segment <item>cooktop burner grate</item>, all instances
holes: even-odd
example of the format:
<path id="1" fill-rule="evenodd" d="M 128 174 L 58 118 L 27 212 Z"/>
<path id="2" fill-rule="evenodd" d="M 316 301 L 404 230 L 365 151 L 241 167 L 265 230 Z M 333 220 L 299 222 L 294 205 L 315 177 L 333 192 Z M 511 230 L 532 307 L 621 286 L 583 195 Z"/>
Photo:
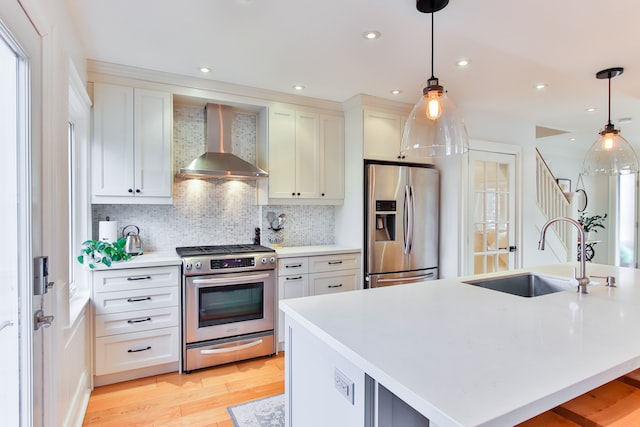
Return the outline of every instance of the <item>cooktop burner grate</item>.
<path id="1" fill-rule="evenodd" d="M 177 254 L 182 257 L 191 256 L 228 255 L 232 254 L 255 253 L 274 252 L 274 250 L 260 245 L 244 244 L 236 244 L 232 245 L 204 246 L 180 247 L 176 248 Z"/>

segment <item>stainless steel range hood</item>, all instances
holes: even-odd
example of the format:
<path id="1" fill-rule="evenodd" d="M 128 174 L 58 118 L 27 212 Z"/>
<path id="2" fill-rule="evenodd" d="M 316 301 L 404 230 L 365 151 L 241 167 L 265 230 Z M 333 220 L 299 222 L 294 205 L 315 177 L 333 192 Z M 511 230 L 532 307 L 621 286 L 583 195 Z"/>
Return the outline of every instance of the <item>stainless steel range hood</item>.
<path id="1" fill-rule="evenodd" d="M 228 108 L 217 104 L 207 104 L 205 109 L 206 119 L 206 137 L 207 151 L 185 167 L 178 170 L 179 177 L 254 179 L 268 176 L 267 172 L 232 154 L 231 127 L 232 129 L 233 114 Z"/>

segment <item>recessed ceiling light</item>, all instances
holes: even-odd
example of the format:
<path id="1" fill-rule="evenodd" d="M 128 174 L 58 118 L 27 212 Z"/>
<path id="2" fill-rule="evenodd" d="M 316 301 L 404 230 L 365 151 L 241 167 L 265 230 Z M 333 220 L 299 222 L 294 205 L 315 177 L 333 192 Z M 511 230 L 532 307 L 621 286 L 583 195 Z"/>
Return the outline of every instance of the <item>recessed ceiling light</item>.
<path id="1" fill-rule="evenodd" d="M 398 89 L 396 89 L 389 91 L 394 95 L 398 95 L 402 93 L 402 91 Z"/>
<path id="2" fill-rule="evenodd" d="M 377 39 L 381 37 L 381 33 L 377 31 L 367 31 L 362 34 L 362 35 L 365 39 L 372 40 Z"/>
<path id="3" fill-rule="evenodd" d="M 575 139 L 577 138 L 573 137 L 569 139 L 571 142 L 575 142 L 577 140 Z"/>
<path id="4" fill-rule="evenodd" d="M 470 64 L 470 60 L 466 59 L 461 59 L 456 62 L 456 66 L 461 67 L 461 68 L 466 67 Z"/>
<path id="5" fill-rule="evenodd" d="M 545 89 L 548 85 L 545 83 L 539 83 L 534 86 L 536 90 L 540 90 Z"/>
<path id="6" fill-rule="evenodd" d="M 204 73 L 208 73 L 212 70 L 208 67 L 200 67 L 199 70 L 200 72 Z"/>
<path id="7" fill-rule="evenodd" d="M 593 107 L 589 107 L 591 108 L 587 108 L 586 111 L 589 112 L 595 112 L 597 109 Z"/>
<path id="8" fill-rule="evenodd" d="M 294 85 L 293 88 L 297 91 L 301 91 L 305 89 L 305 86 L 301 85 Z"/>

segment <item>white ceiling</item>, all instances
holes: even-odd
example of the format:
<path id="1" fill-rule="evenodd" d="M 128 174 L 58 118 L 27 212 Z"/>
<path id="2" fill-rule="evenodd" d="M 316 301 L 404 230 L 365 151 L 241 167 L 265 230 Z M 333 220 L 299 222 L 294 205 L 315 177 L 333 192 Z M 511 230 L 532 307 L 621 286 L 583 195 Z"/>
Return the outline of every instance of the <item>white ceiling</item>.
<path id="1" fill-rule="evenodd" d="M 89 0 L 66 0 L 91 59 L 192 76 L 203 77 L 198 68 L 205 65 L 213 69 L 205 78 L 289 93 L 295 83 L 306 86 L 302 95 L 342 102 L 359 92 L 414 104 L 430 74 L 430 16 L 416 11 L 415 0 Z M 585 149 L 594 142 L 607 120 L 607 81 L 594 78 L 597 71 L 616 66 L 625 67 L 625 73 L 612 81 L 612 121 L 631 116 L 634 122 L 620 125 L 624 137 L 640 148 L 640 1 L 636 0 L 515 0 L 450 0 L 448 7 L 435 14 L 435 72 L 460 110 L 481 109 L 532 120 L 538 125 L 571 133 L 543 139 L 556 145 Z M 381 39 L 366 41 L 361 34 L 369 29 L 381 32 Z M 456 68 L 455 61 L 465 57 L 472 62 L 466 69 Z M 533 88 L 539 81 L 550 85 L 540 92 Z M 390 95 L 391 89 L 403 90 L 399 96 Z M 597 107 L 597 112 L 587 113 L 587 107 Z M 572 135 L 578 139 L 573 144 L 568 141 Z"/>

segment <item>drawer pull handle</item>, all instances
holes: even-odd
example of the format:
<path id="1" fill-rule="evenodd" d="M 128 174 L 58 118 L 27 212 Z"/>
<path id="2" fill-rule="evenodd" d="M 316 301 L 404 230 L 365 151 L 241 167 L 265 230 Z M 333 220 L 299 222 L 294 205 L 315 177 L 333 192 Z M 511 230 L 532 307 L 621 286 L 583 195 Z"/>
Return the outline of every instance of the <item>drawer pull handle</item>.
<path id="1" fill-rule="evenodd" d="M 141 298 L 130 298 L 126 300 L 131 303 L 145 301 L 151 301 L 151 297 L 145 297 Z"/>
<path id="2" fill-rule="evenodd" d="M 133 353 L 145 351 L 149 350 L 153 347 L 149 346 L 145 347 L 147 348 L 135 349 L 136 350 L 130 349 L 129 348 L 128 353 Z"/>
<path id="3" fill-rule="evenodd" d="M 151 276 L 140 276 L 138 277 L 128 277 L 127 280 L 130 281 L 148 280 L 151 280 Z"/>
<path id="4" fill-rule="evenodd" d="M 302 264 L 293 264 L 289 265 L 285 265 L 285 268 L 298 268 L 302 267 Z"/>
<path id="5" fill-rule="evenodd" d="M 333 285 L 328 285 L 328 288 L 339 288 L 343 286 L 343 284 L 339 283 L 341 284 Z"/>
<path id="6" fill-rule="evenodd" d="M 300 276 L 297 276 L 293 277 L 286 277 L 286 280 L 300 280 L 304 277 Z"/>
<path id="7" fill-rule="evenodd" d="M 132 324 L 147 322 L 150 322 L 151 320 L 151 318 L 149 316 L 148 318 L 142 319 L 131 319 L 127 321 L 127 323 Z"/>
<path id="8" fill-rule="evenodd" d="M 331 265 L 338 265 L 343 263 L 343 261 L 341 260 L 337 261 L 329 261 L 328 264 Z"/>
<path id="9" fill-rule="evenodd" d="M 231 352 L 240 350 L 252 347 L 263 343 L 263 339 L 259 339 L 254 341 L 248 342 L 238 345 L 234 345 L 226 347 L 216 347 L 208 349 L 204 349 L 200 351 L 200 354 L 205 355 L 217 354 Z"/>

